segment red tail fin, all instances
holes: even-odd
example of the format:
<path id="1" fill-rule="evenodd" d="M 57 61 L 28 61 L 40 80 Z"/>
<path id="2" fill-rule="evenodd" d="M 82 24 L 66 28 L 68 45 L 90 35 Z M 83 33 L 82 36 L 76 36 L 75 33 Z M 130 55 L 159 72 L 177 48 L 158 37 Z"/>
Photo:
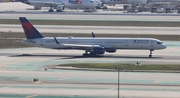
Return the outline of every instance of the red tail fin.
<path id="1" fill-rule="evenodd" d="M 19 17 L 19 19 L 21 22 L 22 26 L 24 30 L 24 32 L 28 40 L 29 39 L 42 38 L 43 38 L 43 37 L 35 27 L 24 17 Z"/>

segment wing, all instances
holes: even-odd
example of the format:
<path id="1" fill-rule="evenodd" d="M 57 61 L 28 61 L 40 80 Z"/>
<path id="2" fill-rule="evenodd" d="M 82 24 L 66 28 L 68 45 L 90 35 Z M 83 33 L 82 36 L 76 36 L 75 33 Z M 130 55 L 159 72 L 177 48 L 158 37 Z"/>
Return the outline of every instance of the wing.
<path id="1" fill-rule="evenodd" d="M 76 44 L 60 44 L 62 45 L 71 47 L 76 48 L 89 49 L 91 49 L 95 47 L 103 47 L 99 45 L 88 45 Z"/>
<path id="2" fill-rule="evenodd" d="M 47 7 L 56 7 L 58 5 L 62 5 L 62 3 L 51 2 L 47 2 L 33 1 L 29 1 L 31 5 L 32 4 L 34 6 Z"/>
<path id="3" fill-rule="evenodd" d="M 54 38 L 54 39 L 56 43 L 61 45 L 75 48 L 86 49 L 91 49 L 95 47 L 101 47 L 103 46 L 97 45 L 92 45 L 78 44 L 69 44 L 59 43 L 55 37 Z"/>

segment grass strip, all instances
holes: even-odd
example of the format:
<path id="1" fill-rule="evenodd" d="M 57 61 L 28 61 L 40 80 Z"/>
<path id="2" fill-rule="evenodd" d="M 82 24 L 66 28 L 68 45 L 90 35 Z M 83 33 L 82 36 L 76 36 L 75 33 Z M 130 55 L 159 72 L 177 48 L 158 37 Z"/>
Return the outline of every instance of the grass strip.
<path id="1" fill-rule="evenodd" d="M 0 49 L 7 48 L 18 48 L 29 47 L 31 46 L 21 43 L 19 39 L 0 39 Z"/>
<path id="2" fill-rule="evenodd" d="M 176 65 L 168 64 L 170 65 L 166 64 L 162 65 L 161 63 L 161 65 L 155 64 L 147 64 L 139 65 L 133 64 L 129 64 L 113 63 L 78 63 L 78 64 L 76 63 L 74 64 L 66 64 L 58 65 L 59 67 L 61 66 L 70 67 L 85 68 L 91 68 L 106 69 L 115 69 L 115 66 L 119 66 L 122 67 L 123 65 L 123 70 L 169 70 L 176 71 L 180 71 L 180 65 Z"/>
<path id="3" fill-rule="evenodd" d="M 135 26 L 152 27 L 180 27 L 180 22 L 176 22 L 162 21 L 113 21 L 107 20 L 109 21 L 105 20 L 104 21 L 96 20 L 47 20 L 33 19 L 29 19 L 32 24 L 37 25 L 69 25 L 86 26 Z M 20 23 L 19 19 L 0 19 L 0 23 L 3 24 L 20 24 Z"/>

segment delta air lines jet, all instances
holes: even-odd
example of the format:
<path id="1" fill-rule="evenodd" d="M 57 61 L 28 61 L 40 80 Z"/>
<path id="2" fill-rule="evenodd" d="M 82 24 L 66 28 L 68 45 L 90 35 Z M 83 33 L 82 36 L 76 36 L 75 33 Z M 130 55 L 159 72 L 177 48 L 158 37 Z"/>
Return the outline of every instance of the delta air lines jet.
<path id="1" fill-rule="evenodd" d="M 106 52 L 113 53 L 115 53 L 117 49 L 127 49 L 146 50 L 150 50 L 149 58 L 150 57 L 152 57 L 152 51 L 156 50 L 165 49 L 166 47 L 166 45 L 161 41 L 157 39 L 151 38 L 102 38 L 94 37 L 86 38 L 84 37 L 78 38 L 70 36 L 71 37 L 46 37 L 42 36 L 36 28 L 24 17 L 19 17 L 20 20 L 26 36 L 28 38 L 24 40 L 21 41 L 24 43 L 26 43 L 30 45 L 46 48 L 57 49 L 74 49 L 85 50 L 85 54 L 84 52 L 83 56 L 94 56 L 98 55 L 103 54 Z"/>

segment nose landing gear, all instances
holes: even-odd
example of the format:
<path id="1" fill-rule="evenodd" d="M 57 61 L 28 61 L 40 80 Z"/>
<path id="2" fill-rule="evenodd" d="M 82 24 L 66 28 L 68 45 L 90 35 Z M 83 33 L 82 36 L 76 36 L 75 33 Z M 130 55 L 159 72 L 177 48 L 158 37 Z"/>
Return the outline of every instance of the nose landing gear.
<path id="1" fill-rule="evenodd" d="M 153 57 L 152 56 L 152 51 L 154 51 L 152 48 L 150 51 L 149 58 Z"/>

